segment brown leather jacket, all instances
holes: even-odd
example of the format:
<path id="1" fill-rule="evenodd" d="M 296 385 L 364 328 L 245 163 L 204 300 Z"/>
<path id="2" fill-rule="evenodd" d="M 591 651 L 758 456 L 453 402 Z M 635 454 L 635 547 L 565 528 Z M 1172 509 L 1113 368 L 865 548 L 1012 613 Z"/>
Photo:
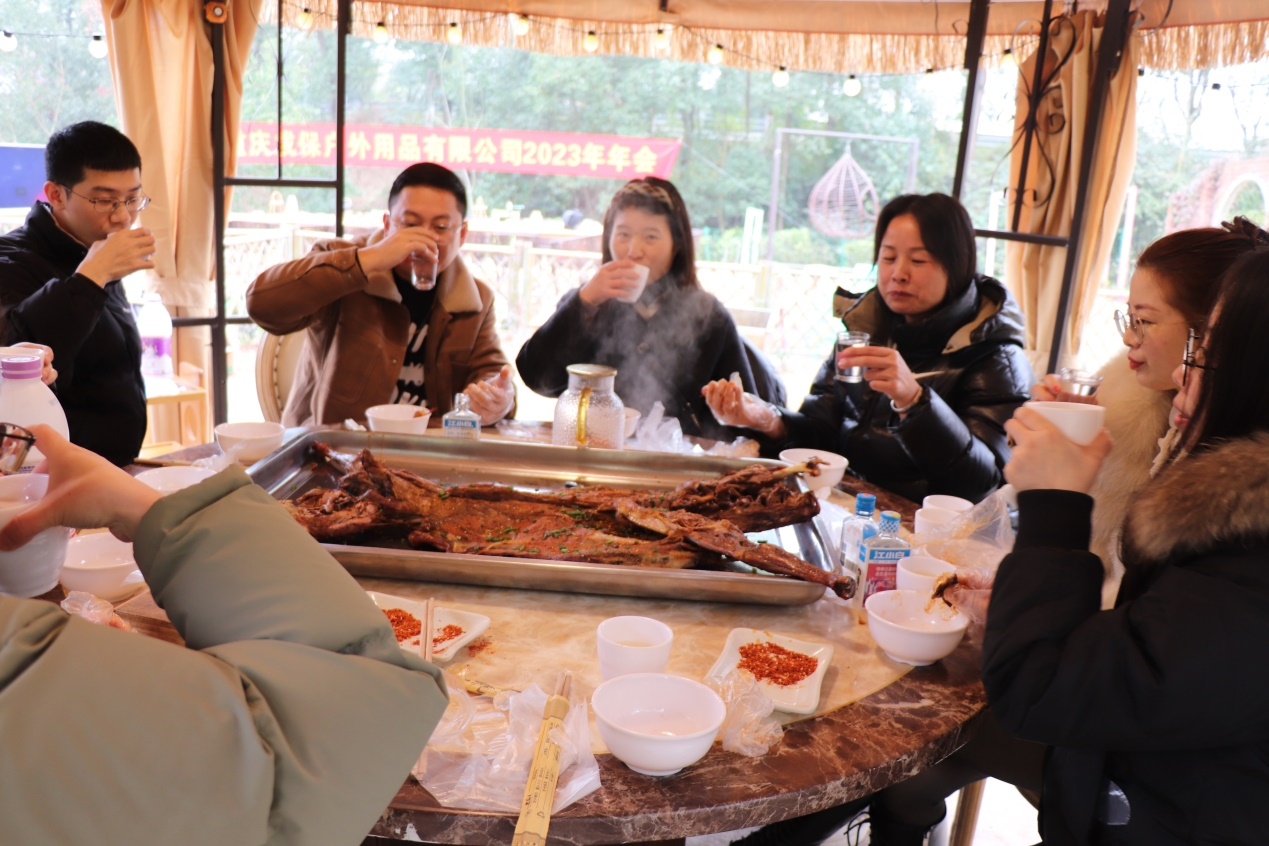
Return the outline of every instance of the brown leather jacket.
<path id="1" fill-rule="evenodd" d="M 368 236 L 317 242 L 306 257 L 269 268 L 248 287 L 246 302 L 249 316 L 268 332 L 281 335 L 307 329 L 307 339 L 281 421 L 288 426 L 337 423 L 347 418 L 362 419 L 368 407 L 389 402 L 399 373 L 409 335 L 410 319 L 389 272 L 365 275 L 357 259 L 357 250 L 382 239 L 382 230 Z M 500 348 L 493 308 L 493 293 L 489 286 L 473 277 L 459 256 L 441 276 L 424 346 L 427 404 L 437 416 L 451 409 L 454 394 L 470 383 L 496 375 L 508 362 Z"/>

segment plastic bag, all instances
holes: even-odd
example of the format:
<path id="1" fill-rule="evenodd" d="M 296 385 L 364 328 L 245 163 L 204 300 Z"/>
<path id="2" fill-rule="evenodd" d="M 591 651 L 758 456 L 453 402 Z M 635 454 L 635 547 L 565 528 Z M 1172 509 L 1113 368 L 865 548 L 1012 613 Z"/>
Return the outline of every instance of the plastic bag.
<path id="1" fill-rule="evenodd" d="M 761 756 L 782 738 L 783 730 L 779 722 L 771 716 L 774 709 L 773 703 L 763 692 L 758 682 L 733 670 L 722 677 L 708 676 L 706 681 L 722 698 L 726 707 L 726 716 L 720 731 L 721 742 L 724 750 L 752 757 Z"/>
<path id="2" fill-rule="evenodd" d="M 974 567 L 994 570 L 1013 546 L 1014 537 L 1006 494 L 998 490 L 951 522 L 919 535 L 914 535 L 910 540 L 913 550 L 923 549 L 924 553 L 948 562 L 957 567 Z"/>
<path id="3" fill-rule="evenodd" d="M 491 700 L 470 698 L 460 684 L 447 677 L 452 699 L 465 699 L 472 710 L 470 717 L 450 716 L 449 708 L 412 772 L 443 806 L 510 813 L 519 812 L 536 746 L 548 695 L 534 684 L 520 692 L 508 691 Z M 561 748 L 560 771 L 552 813 L 558 812 L 600 787 L 599 766 L 592 752 L 586 699 L 573 696 L 561 729 L 552 738 Z"/>
<path id="4" fill-rule="evenodd" d="M 101 624 L 126 631 L 133 631 L 132 626 L 115 612 L 113 605 L 109 602 L 84 591 L 71 591 L 61 603 L 61 608 L 69 614 L 82 617 L 92 623 Z"/>

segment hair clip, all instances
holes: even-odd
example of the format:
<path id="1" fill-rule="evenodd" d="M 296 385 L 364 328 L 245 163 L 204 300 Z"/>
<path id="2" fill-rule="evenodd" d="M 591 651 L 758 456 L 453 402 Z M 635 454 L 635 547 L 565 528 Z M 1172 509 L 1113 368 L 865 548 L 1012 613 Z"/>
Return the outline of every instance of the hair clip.
<path id="1" fill-rule="evenodd" d="M 641 179 L 636 179 L 626 183 L 616 194 L 614 201 L 624 194 L 636 194 L 650 198 L 664 205 L 671 211 L 675 207 L 669 192 L 660 186 Z"/>
<path id="2" fill-rule="evenodd" d="M 1224 221 L 1220 225 L 1230 233 L 1243 235 L 1249 239 L 1253 247 L 1264 246 L 1269 246 L 1269 233 L 1242 215 L 1235 217 L 1232 222 Z"/>

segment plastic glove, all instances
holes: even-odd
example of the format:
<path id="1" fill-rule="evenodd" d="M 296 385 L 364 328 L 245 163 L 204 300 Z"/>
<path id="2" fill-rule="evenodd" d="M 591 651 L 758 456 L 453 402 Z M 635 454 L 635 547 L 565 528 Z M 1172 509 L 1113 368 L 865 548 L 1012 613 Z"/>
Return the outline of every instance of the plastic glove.
<path id="1" fill-rule="evenodd" d="M 469 397 L 471 410 L 480 415 L 482 427 L 495 424 L 509 413 L 514 403 L 515 390 L 511 375 L 510 365 L 504 365 L 497 375 L 483 381 L 474 382 L 466 386 L 462 392 Z"/>
<path id="2" fill-rule="evenodd" d="M 702 394 L 718 422 L 724 425 L 753 429 L 775 438 L 783 429 L 783 423 L 778 409 L 755 395 L 745 392 L 732 380 L 715 380 L 702 387 Z"/>
<path id="3" fill-rule="evenodd" d="M 955 571 L 956 583 L 944 593 L 944 599 L 971 619 L 970 636 L 973 640 L 985 625 L 992 587 L 994 583 L 995 571 L 987 568 L 959 568 Z"/>

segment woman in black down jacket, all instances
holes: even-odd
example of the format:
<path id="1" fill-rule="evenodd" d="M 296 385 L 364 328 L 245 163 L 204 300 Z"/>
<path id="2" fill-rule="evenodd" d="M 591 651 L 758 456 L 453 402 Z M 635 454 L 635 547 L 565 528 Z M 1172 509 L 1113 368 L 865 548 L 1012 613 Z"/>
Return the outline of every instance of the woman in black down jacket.
<path id="1" fill-rule="evenodd" d="M 723 381 L 712 382 L 701 391 L 713 412 L 724 422 L 757 430 L 766 440 L 765 453 L 796 445 L 835 451 L 849 458 L 851 471 L 870 482 L 916 501 L 931 493 L 951 494 L 978 501 L 1002 483 L 1002 469 L 1009 456 L 1003 424 L 1028 397 L 1034 379 L 1023 350 L 1024 322 L 1016 302 L 998 281 L 976 273 L 974 230 L 967 212 L 956 199 L 942 194 L 897 196 L 882 209 L 877 221 L 874 256 L 878 270 L 877 288 L 855 298 L 840 292 L 842 321 L 848 329 L 869 332 L 871 346 L 850 349 L 826 359 L 799 412 L 763 406 Z M 866 382 L 852 385 L 834 380 L 836 367 L 864 366 Z"/>
<path id="2" fill-rule="evenodd" d="M 1018 443 L 1005 474 L 1019 491 L 1020 525 L 1014 550 L 1002 563 L 994 583 L 984 643 L 984 681 L 994 713 L 1006 730 L 1053 746 L 1046 760 L 1040 823 L 1046 846 L 1073 844 L 1264 844 L 1269 836 L 1269 690 L 1262 667 L 1269 636 L 1269 391 L 1269 248 L 1242 257 L 1229 271 L 1206 335 L 1195 338 L 1173 378 L 1181 389 L 1174 401 L 1173 423 L 1184 430 L 1179 449 L 1130 507 L 1123 535 L 1124 576 L 1114 609 L 1098 610 L 1104 570 L 1088 546 L 1093 500 L 1086 494 L 1111 443 L 1105 434 L 1086 448 L 1074 445 L 1038 415 L 1025 408 L 1005 427 Z"/>

